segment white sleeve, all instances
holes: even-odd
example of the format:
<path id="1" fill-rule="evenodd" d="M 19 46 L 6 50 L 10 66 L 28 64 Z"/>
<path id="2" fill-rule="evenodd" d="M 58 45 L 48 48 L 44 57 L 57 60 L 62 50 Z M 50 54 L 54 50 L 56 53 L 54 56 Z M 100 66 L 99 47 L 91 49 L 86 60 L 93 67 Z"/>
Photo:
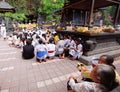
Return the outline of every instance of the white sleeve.
<path id="1" fill-rule="evenodd" d="M 71 78 L 69 82 L 70 87 L 71 85 L 72 90 L 76 92 L 80 92 L 82 88 L 80 87 L 82 87 L 81 84 L 82 83 L 75 83 L 74 79 Z"/>
<path id="2" fill-rule="evenodd" d="M 86 82 L 75 83 L 74 79 L 71 78 L 69 81 L 69 85 L 70 85 L 73 91 L 78 92 L 90 92 L 89 89 L 90 86 L 91 88 L 90 83 Z"/>
<path id="3" fill-rule="evenodd" d="M 75 86 L 75 82 L 74 79 L 71 78 L 69 81 L 69 85 L 70 85 L 73 90 Z"/>
<path id="4" fill-rule="evenodd" d="M 36 58 L 37 55 L 37 45 L 34 50 L 34 54 Z"/>

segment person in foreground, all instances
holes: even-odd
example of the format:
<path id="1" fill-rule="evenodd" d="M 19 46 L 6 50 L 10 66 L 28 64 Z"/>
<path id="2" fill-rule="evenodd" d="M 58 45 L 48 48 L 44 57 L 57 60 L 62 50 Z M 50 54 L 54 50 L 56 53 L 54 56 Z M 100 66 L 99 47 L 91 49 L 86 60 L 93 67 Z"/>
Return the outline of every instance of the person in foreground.
<path id="1" fill-rule="evenodd" d="M 81 66 L 79 67 L 78 68 L 79 72 L 80 70 L 83 76 L 83 79 L 86 80 L 91 81 L 90 74 L 93 67 L 97 65 L 98 64 L 105 64 L 109 65 L 114 68 L 116 75 L 116 80 L 120 85 L 120 77 L 117 71 L 116 72 L 116 68 L 113 63 L 114 63 L 114 59 L 113 56 L 109 55 L 101 55 L 99 59 L 98 58 L 98 63 L 96 64 L 92 64 L 92 68 L 91 69 L 87 69 L 89 68 L 85 67 L 85 64 L 82 68 Z"/>
<path id="2" fill-rule="evenodd" d="M 67 86 L 68 88 L 68 84 L 70 88 L 71 86 L 71 89 L 72 91 L 69 90 L 69 88 L 68 89 L 69 92 L 109 92 L 113 89 L 117 87 L 119 84 L 116 82 L 115 77 L 116 77 L 114 69 L 110 66 L 108 65 L 102 64 L 98 64 L 100 65 L 95 66 L 91 72 L 91 73 L 90 75 L 93 81 L 94 82 L 82 81 L 82 79 L 80 83 L 76 83 L 74 77 L 71 76 L 69 79 L 69 81 Z"/>

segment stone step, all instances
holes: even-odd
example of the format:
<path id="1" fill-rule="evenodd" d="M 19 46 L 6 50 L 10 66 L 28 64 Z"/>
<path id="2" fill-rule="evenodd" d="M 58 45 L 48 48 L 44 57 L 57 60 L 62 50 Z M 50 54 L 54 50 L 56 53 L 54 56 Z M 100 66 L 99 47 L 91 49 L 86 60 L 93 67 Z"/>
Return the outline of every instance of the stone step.
<path id="1" fill-rule="evenodd" d="M 91 51 L 87 52 L 86 56 L 87 55 L 88 56 L 97 54 L 107 52 L 115 50 L 120 49 L 120 45 L 118 46 L 114 46 L 103 48 Z"/>
<path id="2" fill-rule="evenodd" d="M 89 56 L 81 56 L 79 60 L 81 62 L 87 65 L 93 64 L 92 63 L 92 58 L 95 57 L 100 57 L 102 55 L 106 55 L 104 54 L 111 55 L 115 58 L 119 57 L 120 55 L 120 49 L 116 49 L 116 50 L 109 51 L 102 53 Z"/>

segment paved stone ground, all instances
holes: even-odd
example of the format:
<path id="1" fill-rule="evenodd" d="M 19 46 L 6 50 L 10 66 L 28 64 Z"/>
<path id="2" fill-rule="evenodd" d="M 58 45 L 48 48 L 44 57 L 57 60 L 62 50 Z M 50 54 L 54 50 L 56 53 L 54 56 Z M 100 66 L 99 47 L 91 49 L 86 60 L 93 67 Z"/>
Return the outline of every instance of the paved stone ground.
<path id="1" fill-rule="evenodd" d="M 73 61 L 66 59 L 57 59 L 57 58 L 53 60 L 47 60 L 47 62 L 41 63 L 36 62 L 35 59 L 35 58 L 28 60 L 23 60 L 21 57 L 21 50 L 13 47 L 10 47 L 8 46 L 6 41 L 3 41 L 0 37 L 0 92 L 66 92 L 66 83 L 70 75 L 74 75 L 76 76 L 80 74 L 76 68 L 78 61 Z M 115 61 L 115 65 L 117 68 L 118 73 L 120 74 L 120 65 L 119 58 Z"/>
<path id="2" fill-rule="evenodd" d="M 36 62 L 35 59 L 35 58 L 28 60 L 23 60 L 21 57 L 21 50 L 13 47 L 9 47 L 7 44 L 7 42 L 0 38 L 0 92 L 66 92 L 66 83 L 70 75 L 79 75 L 79 73 L 76 67 L 78 61 L 73 61 L 66 59 L 57 59 L 57 58 L 53 60 L 47 60 L 47 62 L 41 63 Z"/>

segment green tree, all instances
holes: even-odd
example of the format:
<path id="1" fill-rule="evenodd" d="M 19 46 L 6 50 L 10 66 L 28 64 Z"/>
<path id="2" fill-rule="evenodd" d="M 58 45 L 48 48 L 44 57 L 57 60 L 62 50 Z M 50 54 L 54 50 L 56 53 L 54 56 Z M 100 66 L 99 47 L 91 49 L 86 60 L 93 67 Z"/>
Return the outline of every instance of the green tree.
<path id="1" fill-rule="evenodd" d="M 7 2 L 9 2 L 14 8 L 15 6 L 16 13 L 24 13 L 26 15 L 36 15 L 37 13 L 37 9 L 40 5 L 40 0 L 7 0 Z"/>
<path id="2" fill-rule="evenodd" d="M 13 19 L 14 19 L 20 22 L 26 19 L 27 19 L 25 15 L 26 14 L 18 13 L 14 13 L 6 12 L 5 14 L 1 13 L 0 12 L 0 17 L 5 17 L 6 20 Z"/>
<path id="3" fill-rule="evenodd" d="M 40 2 L 41 6 L 38 8 L 38 12 L 42 15 L 44 15 L 46 20 L 50 21 L 54 21 L 60 18 L 60 16 L 56 14 L 54 14 L 55 12 L 55 10 L 60 9 L 62 8 L 64 4 L 64 0 L 41 0 Z"/>
<path id="4" fill-rule="evenodd" d="M 49 20 L 53 20 L 51 21 L 57 20 L 61 17 L 59 15 L 54 13 L 56 11 L 54 10 L 61 9 L 63 7 L 64 3 L 64 1 L 67 1 L 65 0 L 5 0 L 9 3 L 14 7 L 15 7 L 16 13 L 21 14 L 19 13 L 24 14 L 29 16 L 30 15 L 34 15 L 34 18 L 36 15 L 36 18 L 39 12 L 42 16 L 43 15 L 44 18 L 42 19 Z"/>
<path id="5" fill-rule="evenodd" d="M 16 13 L 25 13 L 23 14 L 29 13 L 25 11 L 27 11 L 26 6 L 26 4 L 27 0 L 7 0 L 8 4 L 9 2 L 11 6 L 12 5 L 15 9 Z"/>
<path id="6" fill-rule="evenodd" d="M 104 15 L 105 19 L 104 20 L 104 24 L 108 25 L 112 25 L 113 20 L 115 15 L 116 7 L 117 6 L 108 6 L 110 7 L 106 7 L 104 11 Z"/>

